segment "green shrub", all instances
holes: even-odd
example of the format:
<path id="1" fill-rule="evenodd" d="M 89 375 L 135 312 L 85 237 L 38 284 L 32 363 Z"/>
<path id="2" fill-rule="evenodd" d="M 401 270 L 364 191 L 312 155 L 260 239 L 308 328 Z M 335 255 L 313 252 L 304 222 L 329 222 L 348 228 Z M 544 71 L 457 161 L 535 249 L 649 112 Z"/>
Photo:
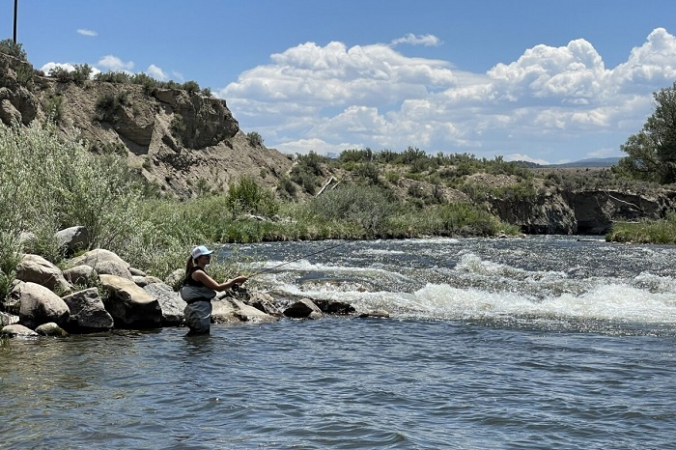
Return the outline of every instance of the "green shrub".
<path id="1" fill-rule="evenodd" d="M 309 205 L 309 212 L 325 221 L 345 221 L 357 223 L 368 233 L 372 235 L 379 232 L 387 217 L 393 213 L 395 209 L 387 194 L 380 188 L 370 186 L 350 185 L 331 190 L 312 200 Z"/>
<path id="2" fill-rule="evenodd" d="M 23 61 L 28 61 L 26 52 L 23 48 L 21 43 L 17 43 L 10 39 L 5 39 L 0 41 L 0 52 L 4 53 L 19 59 Z"/>
<path id="3" fill-rule="evenodd" d="M 87 81 L 88 81 L 94 69 L 87 64 L 82 65 L 75 65 L 74 71 L 72 73 L 72 79 L 75 83 L 79 85 L 83 85 Z"/>
<path id="4" fill-rule="evenodd" d="M 645 220 L 638 223 L 620 222 L 615 222 L 610 231 L 606 236 L 606 241 L 611 241 L 635 243 L 644 243 L 666 245 L 676 245 L 676 213 L 670 212 L 665 219 L 655 220 Z"/>
<path id="5" fill-rule="evenodd" d="M 0 302 L 5 299 L 10 290 L 15 274 L 15 270 L 21 258 L 21 247 L 19 244 L 17 236 L 9 230 L 0 230 Z"/>
<path id="6" fill-rule="evenodd" d="M 94 79 L 98 81 L 119 84 L 131 83 L 132 76 L 125 72 L 120 72 L 110 71 L 105 73 L 101 72 L 95 75 Z"/>
<path id="7" fill-rule="evenodd" d="M 27 63 L 23 64 L 16 64 L 15 69 L 17 80 L 20 85 L 30 89 L 33 87 L 34 83 L 35 70 L 30 64 Z"/>
<path id="8" fill-rule="evenodd" d="M 194 81 L 188 81 L 183 84 L 181 88 L 187 92 L 189 94 L 195 94 L 200 92 L 200 87 L 198 83 Z"/>
<path id="9" fill-rule="evenodd" d="M 57 66 L 52 68 L 49 72 L 49 76 L 56 79 L 60 82 L 68 82 L 72 81 L 72 76 L 69 70 L 61 66 Z"/>
<path id="10" fill-rule="evenodd" d="M 262 137 L 258 132 L 253 131 L 246 134 L 247 140 L 250 146 L 253 147 L 259 147 L 263 146 L 264 141 Z"/>
<path id="11" fill-rule="evenodd" d="M 130 80 L 132 84 L 141 85 L 143 88 L 143 90 L 146 95 L 153 95 L 157 89 L 161 86 L 161 83 L 157 80 L 144 73 L 137 73 L 132 76 Z"/>
<path id="12" fill-rule="evenodd" d="M 77 225 L 85 226 L 89 231 L 93 245 L 119 252 L 123 258 L 129 246 L 133 246 L 140 227 L 136 214 L 143 190 L 142 183 L 127 167 L 125 161 L 116 156 L 94 156 L 80 143 L 72 141 L 62 142 L 58 137 L 54 128 L 34 125 L 24 128 L 0 127 L 0 177 L 3 181 L 0 185 L 0 231 L 12 234 L 21 230 L 34 232 L 39 238 L 33 245 L 54 261 L 60 257 L 53 241 L 53 233 L 58 230 Z"/>
<path id="13" fill-rule="evenodd" d="M 96 119 L 102 122 L 106 122 L 115 123 L 120 120 L 120 117 L 125 106 L 130 106 L 130 101 L 127 92 L 121 92 L 117 93 L 105 93 L 98 98 L 96 104 L 96 111 L 97 109 Z"/>
<path id="14" fill-rule="evenodd" d="M 59 124 L 63 117 L 63 100 L 62 96 L 58 95 L 51 95 L 46 99 L 45 104 L 45 108 L 48 113 L 49 120 L 54 123 Z"/>
<path id="15" fill-rule="evenodd" d="M 238 182 L 230 186 L 228 193 L 228 203 L 233 214 L 242 213 L 260 213 L 268 215 L 273 215 L 276 211 L 276 207 L 273 200 L 273 196 L 271 192 L 260 187 L 254 179 L 248 176 L 242 176 Z"/>
<path id="16" fill-rule="evenodd" d="M 291 198 L 295 198 L 297 191 L 296 183 L 295 185 L 288 176 L 284 176 L 279 179 L 277 188 L 279 192 L 283 192 L 287 194 Z"/>

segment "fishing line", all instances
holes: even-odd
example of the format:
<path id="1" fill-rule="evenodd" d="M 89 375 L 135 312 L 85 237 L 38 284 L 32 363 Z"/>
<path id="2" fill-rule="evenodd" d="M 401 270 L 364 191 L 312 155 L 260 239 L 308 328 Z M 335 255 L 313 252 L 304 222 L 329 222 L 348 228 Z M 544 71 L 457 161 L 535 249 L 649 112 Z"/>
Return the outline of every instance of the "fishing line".
<path id="1" fill-rule="evenodd" d="M 310 253 L 297 258 L 296 259 L 279 264 L 273 267 L 261 270 L 249 276 L 248 279 L 258 275 L 275 270 L 276 269 L 285 265 L 316 255 L 327 251 L 347 244 L 347 242 L 341 242 L 341 243 Z"/>

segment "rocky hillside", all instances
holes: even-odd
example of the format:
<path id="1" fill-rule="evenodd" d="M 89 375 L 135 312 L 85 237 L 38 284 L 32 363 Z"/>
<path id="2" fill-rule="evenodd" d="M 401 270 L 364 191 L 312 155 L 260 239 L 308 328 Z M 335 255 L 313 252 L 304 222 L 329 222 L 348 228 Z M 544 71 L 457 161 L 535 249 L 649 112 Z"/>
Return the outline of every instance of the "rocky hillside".
<path id="1" fill-rule="evenodd" d="M 65 139 L 81 139 L 89 143 L 93 152 L 104 154 L 112 152 L 124 156 L 129 165 L 163 193 L 180 198 L 196 197 L 208 192 L 226 192 L 230 184 L 246 174 L 263 187 L 276 191 L 278 197 L 303 200 L 354 181 L 382 187 L 415 211 L 435 204 L 464 202 L 480 204 L 506 222 L 517 225 L 526 233 L 549 234 L 602 234 L 607 232 L 615 221 L 637 221 L 645 218 L 659 219 L 676 210 L 676 191 L 653 186 L 637 186 L 613 180 L 609 170 L 571 169 L 528 169 L 497 160 L 493 162 L 481 161 L 467 155 L 432 157 L 417 149 L 408 149 L 400 154 L 386 151 L 379 155 L 366 149 L 335 161 L 312 154 L 307 158 L 293 158 L 264 146 L 262 137 L 255 132 L 244 133 L 224 100 L 214 98 L 197 86 L 142 82 L 92 80 L 87 76 L 43 76 L 23 59 L 0 53 L 0 120 L 7 125 L 54 122 Z"/>
<path id="2" fill-rule="evenodd" d="M 79 82 L 65 81 L 35 73 L 29 63 L 0 52 L 0 119 L 4 124 L 55 121 L 64 138 L 85 140 L 91 145 L 92 151 L 102 153 L 114 152 L 126 156 L 129 165 L 164 192 L 181 197 L 190 197 L 209 191 L 226 191 L 229 183 L 244 175 L 252 176 L 262 187 L 275 188 L 279 177 L 289 171 L 293 161 L 278 151 L 264 147 L 261 142 L 247 137 L 224 101 L 204 95 L 201 91 L 192 92 L 177 88 L 149 89 L 145 85 L 84 80 Z"/>

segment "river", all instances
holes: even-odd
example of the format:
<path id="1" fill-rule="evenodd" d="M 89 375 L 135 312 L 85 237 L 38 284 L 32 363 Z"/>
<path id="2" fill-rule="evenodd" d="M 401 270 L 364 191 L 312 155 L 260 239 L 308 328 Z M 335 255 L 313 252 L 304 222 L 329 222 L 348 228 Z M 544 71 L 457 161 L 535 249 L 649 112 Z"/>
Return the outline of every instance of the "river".
<path id="1" fill-rule="evenodd" d="M 269 243 L 226 247 L 220 256 L 246 256 L 264 271 L 249 283 L 270 290 L 276 298 L 308 297 L 349 302 L 360 312 L 387 310 L 390 319 L 329 317 L 313 321 L 282 320 L 269 325 L 214 325 L 210 336 L 186 337 L 184 328 L 116 332 L 104 335 L 3 341 L 0 345 L 0 449 L 631 449 L 675 449 L 676 411 L 676 247 L 619 245 L 586 238 L 551 236 L 518 239 L 426 239 L 391 241 Z"/>

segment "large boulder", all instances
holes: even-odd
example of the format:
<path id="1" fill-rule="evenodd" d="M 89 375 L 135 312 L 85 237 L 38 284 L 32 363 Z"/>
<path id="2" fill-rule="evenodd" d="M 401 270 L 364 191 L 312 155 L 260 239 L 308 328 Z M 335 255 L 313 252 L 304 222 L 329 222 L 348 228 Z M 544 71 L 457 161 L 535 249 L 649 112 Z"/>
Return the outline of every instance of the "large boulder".
<path id="1" fill-rule="evenodd" d="M 16 109 L 9 99 L 2 99 L 0 102 L 0 120 L 6 125 L 10 126 L 16 123 L 22 123 L 22 118 L 21 113 Z"/>
<path id="2" fill-rule="evenodd" d="M 132 275 L 130 271 L 130 265 L 113 252 L 103 249 L 94 249 L 72 260 L 71 262 L 73 266 L 82 265 L 82 264 L 87 265 L 95 269 L 98 274 L 104 274 L 113 275 L 127 279 L 132 281 Z"/>
<path id="3" fill-rule="evenodd" d="M 90 244 L 90 236 L 88 230 L 83 226 L 76 226 L 58 231 L 55 235 L 57 242 L 60 247 L 65 249 L 67 253 L 72 255 L 74 252 L 88 248 Z"/>
<path id="4" fill-rule="evenodd" d="M 69 310 L 68 306 L 60 297 L 44 286 L 31 282 L 25 282 L 18 285 L 11 291 L 9 297 L 17 300 L 20 306 L 19 311 L 20 323 L 33 329 L 43 323 L 54 322 L 61 326 L 66 323 L 69 317 Z"/>
<path id="5" fill-rule="evenodd" d="M 184 310 L 187 304 L 180 296 L 180 294 L 164 283 L 154 283 L 143 286 L 143 289 L 152 296 L 156 298 L 159 302 L 162 314 L 162 325 L 169 326 L 176 326 L 181 325 L 184 321 Z"/>
<path id="6" fill-rule="evenodd" d="M 27 254 L 23 256 L 16 268 L 16 278 L 22 281 L 36 283 L 46 287 L 53 291 L 61 293 L 70 293 L 72 290 L 72 285 L 65 279 L 61 270 L 57 267 L 39 255 Z"/>
<path id="7" fill-rule="evenodd" d="M 143 328 L 160 326 L 163 319 L 161 307 L 157 299 L 129 279 L 114 275 L 104 274 L 99 276 L 103 287 L 107 294 L 104 301 L 107 310 L 114 319 L 116 328 Z"/>
<path id="8" fill-rule="evenodd" d="M 114 324 L 113 318 L 106 310 L 97 288 L 92 288 L 77 292 L 63 298 L 63 300 L 68 306 L 70 310 L 70 317 L 67 326 L 69 330 L 80 332 L 94 332 L 107 331 L 113 328 Z"/>

